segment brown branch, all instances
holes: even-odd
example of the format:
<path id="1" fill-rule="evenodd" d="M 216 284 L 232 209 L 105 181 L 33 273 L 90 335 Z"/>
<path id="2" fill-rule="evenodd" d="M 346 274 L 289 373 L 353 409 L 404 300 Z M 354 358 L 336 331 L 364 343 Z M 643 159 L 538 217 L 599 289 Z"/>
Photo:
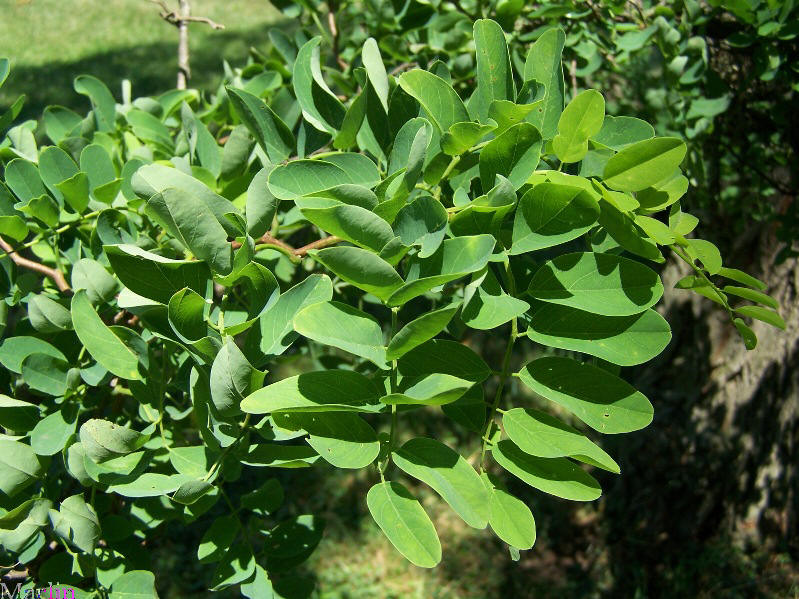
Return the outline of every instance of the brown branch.
<path id="1" fill-rule="evenodd" d="M 255 243 L 270 245 L 278 247 L 282 249 L 288 254 L 299 257 L 303 257 L 307 255 L 308 251 L 316 249 L 321 249 L 341 242 L 343 239 L 336 236 L 331 236 L 317 240 L 301 247 L 296 248 L 268 233 L 258 239 Z M 231 244 L 234 249 L 241 248 L 241 243 L 237 241 L 232 241 Z"/>
<path id="2" fill-rule="evenodd" d="M 332 40 L 332 48 L 335 60 L 340 67 L 345 71 L 349 69 L 349 65 L 340 57 L 339 42 L 339 33 L 336 22 L 335 16 L 336 4 L 331 2 L 330 11 L 328 14 L 328 25 L 331 32 Z"/>
<path id="3" fill-rule="evenodd" d="M 179 26 L 180 21 L 205 23 L 213 29 L 218 30 L 225 29 L 225 25 L 218 23 L 207 17 L 198 17 L 187 14 L 182 15 L 177 11 L 170 9 L 163 0 L 148 0 L 157 5 L 162 9 L 160 15 L 163 19 L 172 25 Z"/>
<path id="4" fill-rule="evenodd" d="M 330 236 L 325 238 L 315 241 L 299 248 L 294 251 L 295 255 L 302 257 L 307 255 L 308 251 L 317 249 L 321 249 L 341 242 L 343 239 L 336 236 Z"/>
<path id="5" fill-rule="evenodd" d="M 416 62 L 403 62 L 390 71 L 389 75 L 395 75 L 406 69 L 407 69 L 419 66 Z"/>
<path id="6" fill-rule="evenodd" d="M 38 262 L 23 257 L 16 253 L 13 247 L 0 237 L 0 246 L 17 266 L 37 272 L 49 278 L 51 278 L 61 292 L 68 292 L 72 290 L 66 281 L 64 275 L 60 270 L 46 266 Z"/>
<path id="7" fill-rule="evenodd" d="M 187 83 L 190 78 L 190 57 L 188 31 L 188 23 L 193 22 L 200 22 L 208 25 L 214 30 L 224 29 L 224 25 L 215 22 L 207 17 L 195 17 L 190 15 L 190 0 L 179 0 L 179 11 L 171 10 L 163 0 L 149 0 L 161 8 L 161 18 L 178 28 L 179 33 L 178 48 L 178 71 L 176 89 L 186 89 Z"/>

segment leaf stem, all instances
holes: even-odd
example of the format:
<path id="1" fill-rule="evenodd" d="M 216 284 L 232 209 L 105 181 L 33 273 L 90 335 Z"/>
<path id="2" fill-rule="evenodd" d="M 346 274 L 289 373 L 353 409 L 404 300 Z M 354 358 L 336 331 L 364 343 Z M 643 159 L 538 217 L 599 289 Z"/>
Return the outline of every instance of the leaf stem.
<path id="1" fill-rule="evenodd" d="M 518 320 L 515 316 L 511 321 L 511 329 L 502 364 L 502 368 L 499 377 L 499 381 L 482 437 L 482 444 L 479 467 L 482 473 L 484 470 L 484 464 L 485 456 L 489 440 L 493 429 L 494 419 L 499 407 L 507 381 L 511 375 L 510 368 L 511 359 L 514 345 L 518 335 Z M 515 296 L 516 291 L 515 286 L 515 282 L 509 261 L 505 263 L 506 270 L 508 291 L 511 296 Z"/>
<path id="2" fill-rule="evenodd" d="M 388 453 L 384 462 L 379 469 L 382 480 L 383 474 L 391 460 L 391 456 L 394 448 L 398 419 L 397 408 L 396 404 L 391 404 L 391 424 L 390 428 Z M 391 393 L 395 393 L 398 387 L 397 380 L 397 359 L 391 361 L 390 382 L 390 389 Z M 390 338 L 393 338 L 398 328 L 398 315 L 399 307 L 395 307 L 391 309 L 391 321 Z"/>
<path id="3" fill-rule="evenodd" d="M 441 183 L 447 179 L 451 173 L 461 160 L 461 156 L 453 156 L 450 162 L 443 173 L 440 179 L 436 189 L 434 195 L 437 200 L 440 199 L 441 193 Z"/>
<path id="4" fill-rule="evenodd" d="M 208 472 L 202 480 L 206 482 L 210 479 L 219 467 L 226 456 L 239 442 L 243 436 L 249 424 L 251 415 L 247 414 L 241 426 L 241 429 L 236 439 L 228 447 L 224 448 L 220 455 L 211 467 Z"/>
<path id="5" fill-rule="evenodd" d="M 733 322 L 736 317 L 726 298 L 721 291 L 710 279 L 702 269 L 698 267 L 690 257 L 676 244 L 668 246 L 684 261 L 691 266 L 694 271 L 699 275 L 716 294 Z"/>

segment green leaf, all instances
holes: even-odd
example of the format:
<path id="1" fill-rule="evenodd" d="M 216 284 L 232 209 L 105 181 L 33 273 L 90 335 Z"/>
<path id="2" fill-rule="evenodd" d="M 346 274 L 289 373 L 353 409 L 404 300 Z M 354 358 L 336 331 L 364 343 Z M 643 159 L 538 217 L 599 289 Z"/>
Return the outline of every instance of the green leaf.
<path id="1" fill-rule="evenodd" d="M 40 411 L 38 406 L 0 394 L 0 426 L 16 432 L 27 432 L 34 428 L 40 420 Z"/>
<path id="2" fill-rule="evenodd" d="M 319 228 L 329 233 L 351 242 L 363 248 L 379 253 L 395 236 L 390 225 L 370 210 L 354 205 L 339 205 L 326 208 L 306 208 L 301 210 L 304 217 Z"/>
<path id="3" fill-rule="evenodd" d="M 766 284 L 752 276 L 737 269 L 722 267 L 718 272 L 719 275 L 729 279 L 756 289 L 763 291 L 767 288 Z"/>
<path id="4" fill-rule="evenodd" d="M 0 518 L 0 540 L 5 550 L 19 553 L 24 551 L 33 537 L 38 536 L 41 529 L 49 525 L 48 512 L 53 503 L 47 499 L 30 499 L 21 503 L 13 509 L 5 513 Z"/>
<path id="5" fill-rule="evenodd" d="M 211 397 L 215 407 L 222 416 L 229 416 L 238 414 L 241 400 L 263 384 L 264 373 L 253 368 L 247 359 L 232 338 L 228 337 L 226 341 L 215 358 L 211 367 L 211 377 L 210 381 Z"/>
<path id="6" fill-rule="evenodd" d="M 18 198 L 22 202 L 27 202 L 33 199 L 46 195 L 47 191 L 40 177 L 38 168 L 30 161 L 20 158 L 15 158 L 6 164 L 5 169 L 5 183 Z"/>
<path id="7" fill-rule="evenodd" d="M 20 202 L 14 206 L 17 210 L 36 218 L 49 228 L 54 228 L 58 225 L 59 219 L 59 211 L 57 203 L 49 195 L 44 195 L 30 199 L 25 202 Z"/>
<path id="8" fill-rule="evenodd" d="M 602 316 L 556 304 L 534 302 L 530 313 L 531 319 L 527 334 L 534 341 L 552 347 L 587 353 L 621 366 L 630 366 L 644 363 L 661 353 L 671 339 L 670 327 L 663 317 L 651 309 L 633 316 Z"/>
<path id="9" fill-rule="evenodd" d="M 205 445 L 198 446 L 178 447 L 169 447 L 169 461 L 178 473 L 197 478 L 202 478 L 207 474 L 208 468 L 208 462 Z"/>
<path id="10" fill-rule="evenodd" d="M 657 273 L 646 266 L 632 260 L 613 255 L 588 252 L 576 252 L 562 255 L 542 265 L 532 278 L 528 291 L 531 297 L 547 302 L 559 304 L 606 316 L 626 316 L 639 313 L 654 305 L 663 296 L 663 286 Z"/>
<path id="11" fill-rule="evenodd" d="M 706 271 L 711 275 L 718 274 L 722 266 L 722 258 L 719 249 L 712 243 L 708 241 L 700 239 L 687 239 L 688 247 L 686 248 L 689 256 L 695 260 L 699 260 Z"/>
<path id="12" fill-rule="evenodd" d="M 267 181 L 272 168 L 268 167 L 258 172 L 253 178 L 247 190 L 245 211 L 247 224 L 247 233 L 255 239 L 259 238 L 272 227 L 274 217 L 278 208 L 279 200 L 273 196 L 268 187 Z"/>
<path id="13" fill-rule="evenodd" d="M 526 122 L 522 122 L 509 128 L 486 145 L 480 153 L 479 162 L 480 176 L 483 190 L 488 190 L 494 187 L 497 175 L 501 175 L 509 179 L 515 189 L 521 188 L 533 173 L 538 165 L 540 157 L 542 142 L 541 134 L 534 126 Z"/>
<path id="14" fill-rule="evenodd" d="M 565 86 L 561 64 L 563 48 L 567 37 L 561 28 L 553 28 L 544 32 L 530 48 L 524 66 L 524 78 L 525 82 L 533 80 L 543 83 L 545 87 L 545 96 L 540 110 L 533 113 L 532 124 L 536 126 L 544 139 L 552 139 L 555 134 L 559 118 L 564 107 L 564 90 Z"/>
<path id="15" fill-rule="evenodd" d="M 232 544 L 240 528 L 239 520 L 232 514 L 228 514 L 220 517 L 214 520 L 210 528 L 205 532 L 200 541 L 197 552 L 197 558 L 200 563 L 208 563 L 219 561 Z"/>
<path id="16" fill-rule="evenodd" d="M 463 236 L 445 240 L 436 252 L 428 258 L 418 261 L 418 269 L 415 263 L 412 268 L 417 277 L 394 290 L 387 299 L 387 304 L 391 306 L 399 306 L 420 295 L 438 286 L 484 269 L 491 257 L 496 241 L 492 235 L 483 234 L 471 236 Z"/>
<path id="17" fill-rule="evenodd" d="M 744 342 L 746 349 L 751 351 L 757 347 L 757 337 L 753 330 L 747 326 L 743 320 L 739 318 L 735 318 L 733 322 Z"/>
<path id="18" fill-rule="evenodd" d="M 516 95 L 510 58 L 504 33 L 501 27 L 496 22 L 489 19 L 480 19 L 474 22 L 473 31 L 477 64 L 476 68 L 477 86 L 470 103 L 479 121 L 484 122 L 489 118 L 489 109 L 493 100 L 514 100 Z"/>
<path id="19" fill-rule="evenodd" d="M 320 49 L 321 37 L 317 36 L 311 39 L 300 48 L 294 64 L 292 81 L 295 94 L 302 110 L 303 117 L 307 122 L 320 131 L 334 134 L 341 126 L 345 112 L 343 105 L 328 87 L 322 76 L 320 65 Z"/>
<path id="20" fill-rule="evenodd" d="M 625 147 L 617 154 L 610 158 L 604 169 L 603 179 L 606 185 L 615 190 L 637 192 L 661 181 L 670 175 L 680 164 L 685 156 L 687 149 L 685 142 L 680 139 L 671 137 L 658 137 L 641 141 Z"/>
<path id="21" fill-rule="evenodd" d="M 47 135 L 54 144 L 58 144 L 64 139 L 68 137 L 80 124 L 82 120 L 78 114 L 69 109 L 62 106 L 52 105 L 45 108 L 43 115 L 43 119 L 45 130 Z"/>
<path id="22" fill-rule="evenodd" d="M 620 151 L 625 147 L 637 142 L 652 138 L 655 134 L 654 128 L 647 122 L 636 118 L 627 116 L 615 117 L 610 115 L 606 115 L 599 132 L 591 136 L 591 140 L 613 150 Z"/>
<path id="23" fill-rule="evenodd" d="M 762 292 L 747 288 L 735 286 L 726 286 L 721 289 L 725 293 L 741 297 L 750 301 L 761 303 L 776 310 L 779 309 L 779 303 L 772 297 Z"/>
<path id="24" fill-rule="evenodd" d="M 655 243 L 635 225 L 635 221 L 631 215 L 619 209 L 610 202 L 603 200 L 600 204 L 599 222 L 608 234 L 624 249 L 639 256 L 657 262 L 664 262 L 663 258 Z"/>
<path id="25" fill-rule="evenodd" d="M 620 473 L 619 465 L 605 452 L 578 431 L 546 413 L 535 410 L 515 408 L 503 414 L 503 428 L 510 439 L 524 452 L 539 457 L 570 457 L 599 467 L 614 473 Z"/>
<path id="26" fill-rule="evenodd" d="M 275 414 L 275 422 L 282 427 L 291 430 L 304 430 L 309 434 L 308 443 L 321 457 L 334 466 L 340 468 L 356 469 L 366 467 L 374 461 L 380 450 L 380 443 L 374 430 L 358 414 L 343 412 L 326 412 L 322 413 L 283 413 Z"/>
<path id="27" fill-rule="evenodd" d="M 148 472 L 141 475 L 133 481 L 113 484 L 109 485 L 108 490 L 109 493 L 115 493 L 121 496 L 131 498 L 152 497 L 156 497 L 175 492 L 186 482 L 192 479 L 180 474 L 167 476 L 169 475 Z"/>
<path id="28" fill-rule="evenodd" d="M 250 578 L 255 573 L 255 560 L 252 554 L 252 549 L 246 544 L 235 544 L 225 552 L 212 576 L 211 586 L 211 590 L 221 590 L 242 582 Z"/>
<path id="29" fill-rule="evenodd" d="M 558 158 L 565 163 L 577 162 L 583 159 L 588 151 L 588 139 L 598 133 L 602 127 L 604 117 L 605 103 L 601 93 L 592 89 L 588 89 L 575 96 L 569 103 L 563 111 L 558 121 L 558 134 L 552 139 L 552 146 Z"/>
<path id="30" fill-rule="evenodd" d="M 578 418 L 599 432 L 609 434 L 631 432 L 648 426 L 653 417 L 653 407 L 647 398 L 623 380 L 604 369 L 564 357 L 549 356 L 535 360 L 519 372 L 520 380 L 539 395 L 556 403 L 570 411 Z"/>
<path id="31" fill-rule="evenodd" d="M 67 377 L 70 366 L 67 362 L 51 356 L 42 354 L 33 354 L 24 359 L 22 366 L 22 376 L 27 385 L 31 388 L 46 394 L 57 397 L 65 394 L 67 390 Z"/>
<path id="32" fill-rule="evenodd" d="M 377 390 L 369 379 L 356 372 L 344 370 L 326 370 L 306 373 L 290 377 L 269 385 L 252 393 L 241 402 L 241 408 L 244 412 L 259 414 L 276 412 L 375 411 L 380 409 Z"/>
<path id="33" fill-rule="evenodd" d="M 421 245 L 419 258 L 427 258 L 437 250 L 444 238 L 448 217 L 446 210 L 440 202 L 429 196 L 420 196 L 403 206 L 397 214 L 393 224 L 394 233 L 399 236 L 401 242 L 406 245 Z"/>
<path id="34" fill-rule="evenodd" d="M 524 503 L 503 489 L 495 485 L 487 473 L 482 473 L 482 480 L 491 496 L 489 506 L 490 512 L 489 525 L 496 535 L 512 547 L 522 550 L 529 549 L 534 545 L 536 538 L 536 532 L 535 521 L 531 511 Z"/>
<path id="35" fill-rule="evenodd" d="M 196 156 L 202 166 L 208 169 L 215 178 L 219 177 L 223 164 L 222 152 L 214 137 L 203 122 L 197 117 L 185 101 L 181 106 L 181 117 L 185 134 L 189 143 L 190 157 Z"/>
<path id="36" fill-rule="evenodd" d="M 159 599 L 155 587 L 155 577 L 151 572 L 142 570 L 131 570 L 126 572 L 114 581 L 111 587 L 111 593 L 108 599 Z"/>
<path id="37" fill-rule="evenodd" d="M 786 324 L 780 315 L 776 312 L 760 306 L 752 306 L 748 305 L 735 308 L 734 311 L 741 315 L 759 320 L 779 329 L 785 330 Z"/>
<path id="38" fill-rule="evenodd" d="M 100 535 L 100 524 L 97 514 L 92 506 L 86 504 L 82 494 L 77 494 L 63 500 L 58 511 L 51 509 L 49 513 L 54 533 L 85 553 L 92 553 L 97 545 Z"/>
<path id="39" fill-rule="evenodd" d="M 120 426 L 106 420 L 98 419 L 89 419 L 80 428 L 79 437 L 87 456 L 95 462 L 99 463 L 128 454 L 138 449 L 147 441 L 147 437 L 138 432 L 126 427 Z"/>
<path id="40" fill-rule="evenodd" d="M 56 197 L 60 198 L 60 194 L 55 185 L 75 176 L 78 172 L 78 168 L 74 161 L 65 151 L 58 147 L 52 146 L 48 146 L 42 150 L 39 156 L 39 173 L 42 180 L 45 184 Z"/>
<path id="41" fill-rule="evenodd" d="M 400 87 L 409 95 L 418 101 L 432 122 L 442 134 L 448 131 L 451 126 L 456 123 L 470 121 L 470 117 L 465 105 L 453 88 L 443 79 L 429 72 L 418 69 L 414 69 L 401 74 L 398 81 Z"/>
<path id="42" fill-rule="evenodd" d="M 90 188 L 93 194 L 99 188 L 115 180 L 116 176 L 116 171 L 112 160 L 104 146 L 96 143 L 87 145 L 81 152 L 80 157 L 80 167 L 81 171 L 86 173 L 89 179 Z"/>
<path id="43" fill-rule="evenodd" d="M 291 131 L 286 125 L 263 100 L 248 92 L 226 86 L 227 93 L 235 112 L 251 132 L 273 163 L 278 163 L 288 158 L 295 149 L 295 140 Z"/>
<path id="44" fill-rule="evenodd" d="M 55 184 L 55 188 L 62 194 L 67 204 L 77 213 L 82 213 L 88 206 L 90 193 L 88 176 L 82 172 L 78 172 L 73 176 L 65 180 Z"/>
<path id="45" fill-rule="evenodd" d="M 207 264 L 194 260 L 175 260 L 152 253 L 130 244 L 104 245 L 105 253 L 117 277 L 128 289 L 141 296 L 165 304 L 169 303 L 171 297 L 181 289 L 188 288 L 203 296 L 208 293 L 207 289 L 211 283 L 211 274 Z"/>
<path id="46" fill-rule="evenodd" d="M 687 191 L 689 186 L 689 180 L 682 173 L 680 169 L 676 169 L 671 175 L 647 188 L 638 192 L 636 196 L 641 206 L 645 209 L 653 212 L 665 209 L 682 198 Z"/>
<path id="47" fill-rule="evenodd" d="M 473 382 L 482 382 L 490 376 L 491 370 L 482 358 L 469 347 L 461 343 L 449 340 L 433 339 L 413 349 L 404 355 L 398 362 L 398 368 L 403 377 L 419 377 L 430 374 L 446 374 Z"/>
<path id="48" fill-rule="evenodd" d="M 464 458 L 441 442 L 432 439 L 419 437 L 410 440 L 394 453 L 393 458 L 396 465 L 402 470 L 432 487 L 469 526 L 480 529 L 485 528 L 489 517 L 489 499 L 480 477 Z"/>
<path id="49" fill-rule="evenodd" d="M 176 188 L 169 188 L 151 197 L 147 203 L 147 213 L 164 226 L 177 240 L 200 260 L 206 262 L 213 271 L 222 275 L 229 274 L 233 268 L 233 252 L 225 229 L 216 219 L 210 208 L 198 197 Z"/>
<path id="50" fill-rule="evenodd" d="M 31 446 L 37 455 L 43 455 L 47 456 L 54 455 L 65 448 L 70 438 L 76 431 L 77 417 L 77 408 L 64 405 L 61 409 L 39 420 L 31 432 Z"/>
<path id="51" fill-rule="evenodd" d="M 0 346 L 0 364 L 12 372 L 19 374 L 22 372 L 22 366 L 25 359 L 32 354 L 43 354 L 48 355 L 66 362 L 66 358 L 62 352 L 48 342 L 34 337 L 22 335 L 5 339 Z"/>
<path id="52" fill-rule="evenodd" d="M 394 268 L 387 262 L 370 251 L 354 247 L 333 247 L 320 250 L 311 250 L 309 255 L 344 280 L 357 287 L 385 301 L 403 285 L 403 280 Z"/>
<path id="53" fill-rule="evenodd" d="M 0 490 L 9 497 L 13 497 L 18 493 L 41 477 L 43 473 L 43 465 L 30 446 L 17 441 L 5 439 L 0 439 Z"/>
<path id="54" fill-rule="evenodd" d="M 374 163 L 365 156 L 357 154 L 331 154 L 318 159 L 308 160 L 296 160 L 274 168 L 268 178 L 269 190 L 278 198 L 286 200 L 318 193 L 340 185 L 351 184 L 372 188 L 380 182 L 380 175 Z"/>
<path id="55" fill-rule="evenodd" d="M 44 294 L 37 294 L 29 299 L 28 304 L 28 317 L 34 329 L 43 333 L 52 333 L 72 329 L 71 315 L 68 308 Z"/>
<path id="56" fill-rule="evenodd" d="M 328 301 L 313 304 L 304 308 L 295 315 L 293 321 L 294 329 L 300 334 L 321 344 L 339 348 L 369 360 L 382 369 L 389 369 L 386 360 L 386 349 L 383 345 L 383 334 L 380 324 L 371 316 L 346 304 L 338 302 Z"/>
<path id="57" fill-rule="evenodd" d="M 367 505 L 372 517 L 397 550 L 414 565 L 427 568 L 435 567 L 441 561 L 441 546 L 432 522 L 417 499 L 403 486 L 396 482 L 382 482 L 371 487 L 367 494 Z"/>
<path id="58" fill-rule="evenodd" d="M 72 288 L 77 291 L 83 289 L 91 303 L 95 305 L 99 305 L 111 301 L 118 290 L 118 285 L 116 281 L 99 262 L 91 259 L 84 258 L 76 262 L 73 266 L 71 274 L 71 280 Z"/>
<path id="59" fill-rule="evenodd" d="M 510 254 L 515 255 L 559 245 L 582 235 L 591 229 L 599 217 L 600 209 L 595 197 L 581 187 L 551 183 L 540 183 L 524 194 L 519 203 L 514 220 Z"/>
<path id="60" fill-rule="evenodd" d="M 491 269 L 487 269 L 486 273 L 478 279 L 479 285 L 470 297 L 467 293 L 461 317 L 464 323 L 471 328 L 483 330 L 490 330 L 502 325 L 521 315 L 529 309 L 529 303 L 511 296 L 504 292 Z M 477 282 L 473 282 L 469 287 L 471 288 Z"/>
<path id="61" fill-rule="evenodd" d="M 399 386 L 398 392 L 389 394 L 379 399 L 383 403 L 389 405 L 407 405 L 412 406 L 435 405 L 445 405 L 455 402 L 467 392 L 472 385 L 472 382 L 452 375 L 439 373 L 433 373 L 414 377 L 404 377 Z"/>
<path id="62" fill-rule="evenodd" d="M 441 137 L 440 147 L 444 153 L 451 156 L 459 156 L 465 153 L 494 129 L 494 125 L 485 125 L 473 122 L 459 122 L 452 125 Z M 409 190 L 412 187 L 408 185 Z"/>
<path id="63" fill-rule="evenodd" d="M 212 491 L 215 487 L 207 482 L 200 480 L 191 480 L 183 483 L 174 493 L 171 497 L 172 500 L 182 505 L 191 505 L 195 503 L 204 496 Z"/>
<path id="64" fill-rule="evenodd" d="M 379 49 L 378 44 L 375 39 L 370 37 L 364 43 L 361 56 L 363 64 L 366 70 L 369 81 L 372 85 L 382 105 L 384 112 L 388 113 L 389 84 L 385 67 Z"/>
<path id="65" fill-rule="evenodd" d="M 285 468 L 297 468 L 308 467 L 320 458 L 314 449 L 308 446 L 282 445 L 263 443 L 251 448 L 245 457 L 241 459 L 242 463 L 249 466 L 260 467 Z"/>
<path id="66" fill-rule="evenodd" d="M 233 203 L 223 197 L 218 195 L 197 179 L 176 169 L 159 164 L 148 164 L 137 169 L 131 180 L 132 187 L 136 194 L 146 199 L 151 199 L 154 195 L 169 189 L 177 189 L 206 205 L 217 221 L 225 230 L 227 234 L 234 237 L 241 234 L 237 227 L 226 215 L 230 213 L 238 214 L 237 210 Z M 162 215 L 167 220 L 163 222 L 157 221 L 166 208 L 159 205 L 155 220 L 167 229 L 166 223 L 171 220 L 166 214 Z"/>
<path id="67" fill-rule="evenodd" d="M 455 302 L 447 306 L 424 314 L 404 326 L 391 340 L 387 348 L 386 360 L 394 360 L 401 357 L 412 349 L 433 338 L 444 329 L 460 307 L 460 302 Z"/>
<path id="68" fill-rule="evenodd" d="M 80 75 L 74 79 L 74 88 L 77 93 L 88 96 L 91 102 L 97 127 L 101 131 L 113 131 L 115 128 L 116 112 L 116 104 L 114 99 L 107 87 L 98 79 L 90 75 Z"/>
<path id="69" fill-rule="evenodd" d="M 574 463 L 564 457 L 552 458 L 544 458 L 531 456 L 525 453 L 511 441 L 504 440 L 498 442 L 492 449 L 492 455 L 497 463 L 506 470 L 529 485 L 546 493 L 559 497 L 576 501 L 591 501 L 598 498 L 601 494 L 601 489 L 598 482 Z"/>
<path id="70" fill-rule="evenodd" d="M 285 351 L 297 336 L 293 328 L 293 319 L 296 314 L 305 307 L 320 302 L 325 302 L 332 299 L 333 288 L 330 278 L 326 275 L 313 274 L 281 295 L 277 301 L 260 316 L 259 323 L 260 338 L 259 343 L 261 352 L 266 355 L 280 355 Z"/>
<path id="71" fill-rule="evenodd" d="M 141 378 L 138 369 L 138 359 L 135 353 L 123 343 L 115 333 L 105 325 L 93 308 L 85 291 L 79 289 L 74 296 L 71 303 L 71 309 L 74 329 L 81 342 L 92 357 L 107 370 L 115 375 L 125 379 L 137 380 Z"/>

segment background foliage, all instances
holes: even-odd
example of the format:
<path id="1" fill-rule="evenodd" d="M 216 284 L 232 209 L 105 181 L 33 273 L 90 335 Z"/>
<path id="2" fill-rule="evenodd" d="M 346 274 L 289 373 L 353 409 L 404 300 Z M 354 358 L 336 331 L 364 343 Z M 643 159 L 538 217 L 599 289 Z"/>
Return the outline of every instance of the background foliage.
<path id="1" fill-rule="evenodd" d="M 523 9 L 512 2 L 489 6 L 409 3 L 403 6 L 341 3 L 282 7 L 293 23 L 299 15 L 307 30 L 285 45 L 279 33 L 272 33 L 273 46 L 252 55 L 248 68 L 227 74 L 225 83 L 240 86 L 255 85 L 256 95 L 273 98 L 276 89 L 260 89 L 271 76 L 257 78 L 265 70 L 281 73 L 280 64 L 288 60 L 285 48 L 298 47 L 311 35 L 325 34 L 323 56 L 331 52 L 324 75 L 337 92 L 352 100 L 358 88 L 335 72 L 349 73 L 360 63 L 358 54 L 368 34 L 375 37 L 390 71 L 394 64 L 408 71 L 411 62 L 429 67 L 441 59 L 451 73 L 454 87 L 466 98 L 474 87 L 474 50 L 471 39 L 472 18 L 481 10 L 502 22 L 508 33 L 512 61 L 522 69 L 526 47 L 552 23 L 565 27 L 566 98 L 587 87 L 603 89 L 609 113 L 643 116 L 654 124 L 659 135 L 677 135 L 689 140 L 689 155 L 684 166 L 693 186 L 686 201 L 719 228 L 708 231 L 719 244 L 743 243 L 753 230 L 752 219 L 776 222 L 782 246 L 774 261 L 790 260 L 792 236 L 795 139 L 787 125 L 795 86 L 795 13 L 792 3 L 712 6 L 687 3 L 672 7 L 608 3 L 539 5 Z M 706 545 L 702 553 L 679 558 L 659 573 L 640 560 L 638 569 L 615 562 L 610 574 L 598 575 L 606 555 L 582 556 L 581 536 L 571 545 L 563 542 L 572 521 L 579 521 L 581 534 L 613 526 L 613 502 L 606 504 L 602 520 L 611 523 L 592 526 L 591 511 L 564 512 L 563 506 L 536 501 L 536 508 L 547 514 L 543 547 L 540 529 L 537 550 L 575 560 L 556 581 L 556 593 L 571 592 L 579 596 L 602 589 L 651 594 L 656 585 L 665 582 L 676 593 L 694 594 L 720 583 L 728 596 L 747 596 L 758 569 L 781 570 L 768 554 L 731 552 L 722 538 Z M 502 559 L 509 576 L 475 580 L 474 585 L 486 585 L 484 591 L 448 587 L 446 569 L 433 587 L 455 595 L 529 591 L 516 566 Z M 235 122 L 238 112 L 215 100 L 226 95 L 221 87 L 197 113 L 218 141 L 230 130 L 214 128 L 216 123 Z M 484 543 L 442 515 L 435 520 L 438 526 L 452 527 L 453 545 L 469 552 Z M 299 480 L 323 493 L 339 495 L 342 479 L 318 479 L 310 472 Z M 362 478 L 346 476 L 342 503 L 361 501 L 367 489 Z M 697 578 L 702 560 L 729 564 L 715 583 Z M 328 537 L 339 538 L 346 548 L 352 524 L 361 522 L 362 510 L 334 518 L 347 524 Z M 131 133 L 166 158 L 163 138 L 141 128 Z M 328 565 L 322 549 L 310 561 L 313 571 L 331 573 L 344 564 Z M 428 430 L 415 431 L 467 448 L 468 438 L 441 439 L 440 427 L 431 421 Z M 187 113 L 172 125 L 187 132 L 197 125 Z M 493 348 L 487 338 L 486 353 L 492 365 L 501 359 L 502 347 Z M 617 502 L 622 520 L 636 510 L 632 495 L 629 503 Z M 166 547 L 179 529 L 166 523 L 160 531 Z M 408 576 L 395 570 L 378 583 L 385 589 L 388 578 L 408 580 Z M 331 8 L 337 17 L 337 37 L 330 28 L 326 16 Z M 297 246 L 315 238 L 299 232 L 290 240 Z M 35 244 L 36 256 L 46 262 L 53 256 Z M 216 183 L 224 196 L 234 196 L 238 190 Z M 758 123 L 741 135 L 742 118 Z M 402 588 L 390 591 L 401 597 L 415 590 Z M 521 367 L 530 356 L 517 355 L 513 359 Z M 616 446 L 624 469 L 626 449 Z M 751 62 L 752 68 L 739 69 L 742 60 Z M 254 487 L 243 475 L 242 489 Z M 677 427 L 681 414 L 669 414 Z M 590 576 L 571 576 L 575 568 Z M 279 280 L 289 276 L 274 267 Z M 321 507 L 309 498 L 307 509 Z M 133 222 L 128 235 L 141 228 Z M 384 547 L 375 536 L 375 547 Z M 305 369 L 301 362 L 291 369 Z M 696 430 L 694 442 L 703 437 Z"/>

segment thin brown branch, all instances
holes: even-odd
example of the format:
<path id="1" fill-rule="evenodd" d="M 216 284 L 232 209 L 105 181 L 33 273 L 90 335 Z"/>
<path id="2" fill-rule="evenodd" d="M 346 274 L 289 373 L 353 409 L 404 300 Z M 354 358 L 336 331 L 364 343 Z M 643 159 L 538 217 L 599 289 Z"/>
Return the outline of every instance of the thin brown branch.
<path id="1" fill-rule="evenodd" d="M 418 66 L 417 62 L 403 62 L 390 71 L 389 75 L 396 75 L 404 70 Z"/>
<path id="2" fill-rule="evenodd" d="M 339 43 L 339 33 L 335 16 L 335 11 L 337 7 L 335 3 L 331 3 L 330 10 L 327 17 L 328 21 L 328 26 L 330 30 L 332 39 L 332 48 L 335 60 L 340 67 L 345 71 L 349 69 L 349 64 L 344 61 L 340 56 Z"/>
<path id="3" fill-rule="evenodd" d="M 294 251 L 295 255 L 302 257 L 307 255 L 310 250 L 320 249 L 331 246 L 343 241 L 342 238 L 335 236 L 328 236 L 330 237 L 323 238 L 298 248 Z"/>
<path id="4" fill-rule="evenodd" d="M 0 246 L 7 254 L 10 259 L 19 267 L 28 269 L 43 275 L 53 280 L 57 287 L 62 292 L 68 292 L 72 290 L 66 281 L 64 275 L 60 270 L 46 266 L 38 262 L 23 257 L 16 253 L 13 247 L 0 237 Z"/>
<path id="5" fill-rule="evenodd" d="M 336 236 L 331 236 L 317 240 L 299 248 L 295 248 L 282 240 L 276 238 L 267 232 L 255 242 L 259 244 L 271 245 L 282 249 L 288 254 L 299 257 L 303 257 L 307 255 L 308 251 L 316 249 L 320 249 L 331 246 L 344 240 Z M 241 243 L 237 241 L 232 241 L 231 244 L 234 249 L 241 248 Z"/>
<path id="6" fill-rule="evenodd" d="M 160 17 L 174 26 L 179 26 L 180 21 L 191 22 L 198 22 L 208 24 L 212 29 L 219 30 L 224 29 L 225 25 L 218 23 L 207 17 L 199 17 L 188 15 L 189 14 L 182 15 L 177 11 L 169 8 L 163 0 L 148 0 L 161 8 Z"/>
<path id="7" fill-rule="evenodd" d="M 192 22 L 198 22 L 208 24 L 212 29 L 219 30 L 226 28 L 224 25 L 216 22 L 207 17 L 184 16 L 182 19 L 183 21 Z"/>

